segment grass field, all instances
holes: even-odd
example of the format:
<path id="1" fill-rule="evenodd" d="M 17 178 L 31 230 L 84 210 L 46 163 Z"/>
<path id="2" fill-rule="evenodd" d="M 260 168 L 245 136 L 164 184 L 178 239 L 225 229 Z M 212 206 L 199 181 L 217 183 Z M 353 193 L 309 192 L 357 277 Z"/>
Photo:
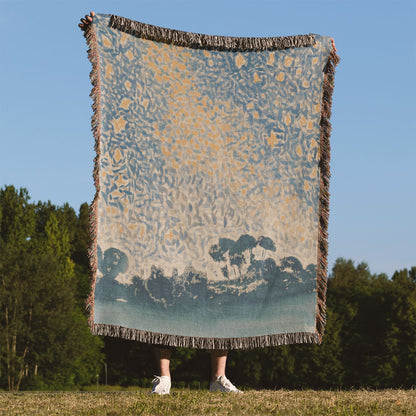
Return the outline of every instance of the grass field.
<path id="1" fill-rule="evenodd" d="M 171 396 L 160 396 L 150 395 L 147 390 L 137 389 L 133 391 L 81 392 L 40 392 L 0 393 L 0 415 L 103 415 L 107 416 L 138 415 L 166 415 L 170 416 L 197 415 L 333 415 L 416 415 L 416 390 L 385 390 L 373 391 L 363 390 L 341 391 L 316 391 L 310 390 L 300 391 L 278 390 L 247 391 L 242 395 L 216 393 L 212 394 L 205 390 L 192 390 L 184 389 L 172 391 Z"/>

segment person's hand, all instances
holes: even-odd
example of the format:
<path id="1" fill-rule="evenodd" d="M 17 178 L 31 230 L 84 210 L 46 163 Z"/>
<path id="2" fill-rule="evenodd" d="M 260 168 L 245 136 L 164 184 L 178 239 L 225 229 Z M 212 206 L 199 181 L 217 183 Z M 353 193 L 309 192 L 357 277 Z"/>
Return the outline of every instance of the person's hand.
<path id="1" fill-rule="evenodd" d="M 90 15 L 85 15 L 85 17 L 80 19 L 81 21 L 78 26 L 82 29 L 81 30 L 85 31 L 92 22 L 95 14 L 94 12 L 90 12 Z"/>
<path id="2" fill-rule="evenodd" d="M 333 50 L 334 50 L 336 53 L 337 49 L 335 45 L 334 39 L 332 38 L 331 38 Z"/>

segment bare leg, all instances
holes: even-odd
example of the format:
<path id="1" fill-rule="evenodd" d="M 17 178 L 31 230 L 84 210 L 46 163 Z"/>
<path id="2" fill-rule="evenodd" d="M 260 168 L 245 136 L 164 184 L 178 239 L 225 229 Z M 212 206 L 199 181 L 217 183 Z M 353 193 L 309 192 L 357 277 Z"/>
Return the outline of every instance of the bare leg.
<path id="1" fill-rule="evenodd" d="M 171 349 L 167 348 L 159 347 L 156 350 L 156 355 L 158 363 L 159 371 L 159 373 L 161 377 L 166 376 L 170 378 L 170 367 Z"/>
<path id="2" fill-rule="evenodd" d="M 212 357 L 211 361 L 212 365 L 212 381 L 214 381 L 220 376 L 225 376 L 225 373 L 227 357 L 228 351 L 226 350 L 212 350 Z"/>
<path id="3" fill-rule="evenodd" d="M 158 364 L 160 376 L 156 376 L 153 381 L 152 394 L 165 395 L 170 394 L 171 382 L 170 369 L 170 365 L 171 349 L 163 347 L 158 347 L 160 348 L 156 348 L 156 356 Z"/>
<path id="4" fill-rule="evenodd" d="M 236 388 L 231 382 L 225 375 L 227 356 L 228 350 L 212 350 L 212 381 L 210 387 L 210 392 L 237 393 L 242 393 L 242 391 Z"/>

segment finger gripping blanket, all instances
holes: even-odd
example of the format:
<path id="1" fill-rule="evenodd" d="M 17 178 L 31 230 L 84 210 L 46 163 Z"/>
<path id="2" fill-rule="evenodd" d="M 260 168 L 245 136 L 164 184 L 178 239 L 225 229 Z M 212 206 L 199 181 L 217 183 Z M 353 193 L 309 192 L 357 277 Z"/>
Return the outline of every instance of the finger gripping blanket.
<path id="1" fill-rule="evenodd" d="M 96 193 L 91 209 L 91 263 L 93 274 L 91 295 L 89 299 L 91 329 L 94 333 L 164 345 L 204 348 L 246 348 L 305 342 L 320 342 L 324 331 L 326 294 L 330 113 L 334 71 L 338 59 L 330 37 L 307 35 L 267 38 L 240 38 L 195 34 L 148 25 L 117 16 L 97 14 L 85 32 L 92 66 L 93 130 L 96 147 L 94 176 Z"/>

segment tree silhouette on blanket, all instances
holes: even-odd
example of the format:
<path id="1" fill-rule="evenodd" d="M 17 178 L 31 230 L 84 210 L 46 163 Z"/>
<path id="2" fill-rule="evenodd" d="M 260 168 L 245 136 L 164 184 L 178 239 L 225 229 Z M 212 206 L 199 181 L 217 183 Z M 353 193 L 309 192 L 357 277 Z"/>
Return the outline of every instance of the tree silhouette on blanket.
<path id="1" fill-rule="evenodd" d="M 104 300 L 119 300 L 160 308 L 189 309 L 190 305 L 201 306 L 206 305 L 213 306 L 226 303 L 234 304 L 236 296 L 243 297 L 245 302 L 252 303 L 281 296 L 285 293 L 312 292 L 316 287 L 316 266 L 309 264 L 305 270 L 298 258 L 291 256 L 282 258 L 279 265 L 269 254 L 276 251 L 276 246 L 271 238 L 263 236 L 256 238 L 244 233 L 236 241 L 228 238 L 220 238 L 217 244 L 212 245 L 209 250 L 210 257 L 219 264 L 223 279 L 209 280 L 205 272 L 197 270 L 189 264 L 180 275 L 175 268 L 170 275 L 166 275 L 163 268 L 152 265 L 149 276 L 145 279 L 134 275 L 130 284 L 120 284 L 115 278 L 128 270 L 128 260 L 126 254 L 115 248 L 107 249 L 103 257 L 98 250 L 99 268 L 102 276 L 97 285 L 97 294 Z"/>
<path id="2" fill-rule="evenodd" d="M 265 259 L 266 251 L 277 251 L 274 243 L 269 237 L 260 236 L 257 240 L 253 236 L 246 234 L 242 234 L 237 241 L 226 238 L 220 238 L 218 244 L 211 246 L 209 253 L 213 260 L 220 263 L 223 275 L 227 278 L 250 278 L 254 277 L 252 272 L 263 270 L 271 270 L 277 266 L 272 258 Z"/>
<path id="3" fill-rule="evenodd" d="M 284 293 L 285 291 L 294 292 L 301 290 L 312 292 L 316 287 L 316 266 L 311 264 L 304 269 L 300 261 L 294 256 L 283 257 L 278 265 L 274 259 L 268 256 L 272 252 L 276 252 L 276 246 L 272 239 L 265 236 L 261 236 L 256 239 L 248 234 L 244 234 L 236 241 L 226 238 L 220 238 L 218 244 L 211 246 L 209 253 L 213 260 L 219 263 L 224 277 L 229 280 L 233 279 L 233 283 L 241 286 L 248 285 L 253 281 L 264 282 L 264 285 L 258 285 L 258 295 L 261 296 L 262 288 L 268 291 L 268 297 Z M 220 282 L 215 284 L 217 286 L 225 284 Z"/>
<path id="4" fill-rule="evenodd" d="M 126 290 L 125 285 L 120 284 L 116 279 L 118 275 L 127 271 L 129 266 L 127 255 L 123 252 L 116 248 L 110 248 L 105 251 L 103 256 L 100 246 L 97 246 L 97 257 L 98 269 L 102 276 L 98 279 L 95 290 L 96 296 L 103 300 L 110 300 L 119 297 L 123 299 L 130 294 Z"/>

